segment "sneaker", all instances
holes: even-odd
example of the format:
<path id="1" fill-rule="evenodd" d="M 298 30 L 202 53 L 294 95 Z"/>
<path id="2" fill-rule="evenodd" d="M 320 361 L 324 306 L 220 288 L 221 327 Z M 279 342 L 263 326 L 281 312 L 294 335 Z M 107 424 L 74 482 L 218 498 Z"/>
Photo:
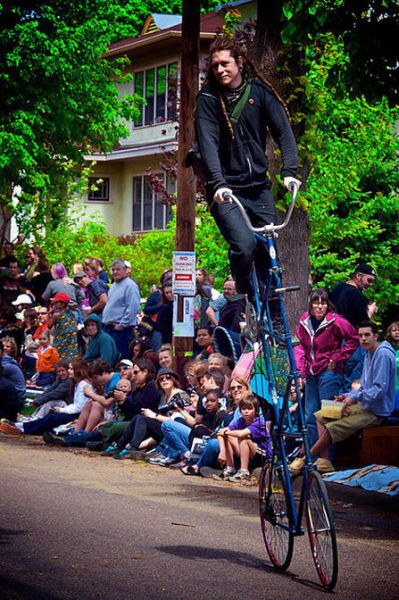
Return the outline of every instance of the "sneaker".
<path id="1" fill-rule="evenodd" d="M 161 458 L 157 464 L 160 466 L 167 467 L 168 467 L 180 461 L 180 457 L 179 456 L 177 457 L 167 457 Z"/>
<path id="2" fill-rule="evenodd" d="M 9 423 L 0 423 L 0 432 L 1 432 L 8 435 L 21 435 L 23 432 L 18 428 L 14 426 Z"/>
<path id="3" fill-rule="evenodd" d="M 226 480 L 230 477 L 234 475 L 236 473 L 236 469 L 233 467 L 225 467 L 225 469 L 219 474 L 213 474 L 212 478 L 216 480 Z"/>
<path id="4" fill-rule="evenodd" d="M 301 474 L 303 470 L 306 463 L 305 464 L 305 459 L 301 457 L 298 457 L 292 461 L 289 465 L 289 470 L 291 475 L 293 476 L 297 476 Z"/>
<path id="5" fill-rule="evenodd" d="M 66 444 L 64 437 L 58 436 L 55 434 L 49 431 L 45 431 L 43 434 L 43 439 L 47 445 L 52 445 L 65 446 Z"/>
<path id="6" fill-rule="evenodd" d="M 228 477 L 227 480 L 233 482 L 237 482 L 245 480 L 247 480 L 250 478 L 250 474 L 248 470 L 246 469 L 240 469 L 233 475 Z"/>
<path id="7" fill-rule="evenodd" d="M 330 460 L 323 458 L 318 458 L 315 462 L 315 466 L 316 466 L 319 473 L 325 473 L 334 472 L 335 470 L 334 466 L 333 465 Z"/>
<path id="8" fill-rule="evenodd" d="M 102 456 L 113 456 L 118 453 L 118 451 L 115 444 L 111 444 L 104 450 L 101 453 Z"/>
<path id="9" fill-rule="evenodd" d="M 163 460 L 167 458 L 167 457 L 161 454 L 157 455 L 159 456 L 154 456 L 150 458 L 149 458 L 148 462 L 151 464 L 160 464 Z"/>
<path id="10" fill-rule="evenodd" d="M 117 460 L 128 459 L 132 458 L 131 457 L 131 453 L 129 449 L 126 448 L 122 450 L 113 454 L 113 458 Z"/>
<path id="11" fill-rule="evenodd" d="M 104 448 L 104 443 L 101 441 L 87 441 L 86 444 L 86 448 L 87 448 L 91 451 L 95 451 L 99 452 L 103 450 Z"/>

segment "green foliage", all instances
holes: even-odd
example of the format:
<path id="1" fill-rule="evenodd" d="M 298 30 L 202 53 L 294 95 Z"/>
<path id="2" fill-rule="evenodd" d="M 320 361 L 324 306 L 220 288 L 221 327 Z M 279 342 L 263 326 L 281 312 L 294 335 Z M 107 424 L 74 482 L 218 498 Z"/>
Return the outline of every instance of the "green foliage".
<path id="1" fill-rule="evenodd" d="M 82 209 L 77 209 L 70 212 L 57 227 L 44 233 L 39 231 L 36 236 L 36 242 L 44 251 L 51 264 L 58 262 L 63 263 L 71 274 L 73 263 L 81 263 L 84 258 L 97 255 L 103 259 L 107 268 L 112 260 L 119 258 L 130 261 L 133 275 L 139 282 L 142 296 L 148 295 L 153 284 L 158 284 L 162 271 L 172 265 L 175 231 L 175 218 L 169 223 L 166 231 L 155 231 L 139 236 L 130 244 L 123 243 L 115 237 L 108 234 L 105 223 L 95 216 L 86 221 L 82 219 Z M 212 217 L 203 204 L 198 204 L 196 212 L 197 236 L 196 250 L 197 254 L 197 265 L 205 268 L 216 276 L 216 286 L 221 287 L 224 279 L 228 274 L 227 246 L 219 233 Z M 27 245 L 19 250 L 21 257 L 26 253 Z"/>
<path id="2" fill-rule="evenodd" d="M 375 101 L 385 95 L 392 106 L 399 102 L 399 68 L 397 46 L 399 35 L 399 3 L 395 0 L 288 0 L 282 4 L 284 20 L 281 33 L 284 44 L 308 47 L 319 35 L 332 32 L 341 37 L 345 53 L 348 59 L 346 65 L 337 65 L 329 72 L 329 83 L 334 85 L 341 92 L 357 96 L 363 95 L 370 101 Z"/>
<path id="3" fill-rule="evenodd" d="M 398 279 L 399 260 L 398 247 L 399 179 L 398 158 L 399 142 L 394 133 L 394 128 L 399 116 L 398 110 L 389 108 L 386 98 L 370 105 L 363 97 L 337 96 L 336 90 L 326 85 L 330 70 L 347 60 L 342 44 L 331 35 L 318 37 L 318 48 L 323 47 L 323 54 L 315 55 L 312 49 L 308 53 L 308 79 L 307 94 L 309 106 L 306 134 L 314 169 L 309 179 L 306 196 L 311 226 L 311 256 L 312 272 L 316 282 L 329 288 L 348 275 L 359 261 L 371 263 L 377 269 L 378 279 L 371 293 L 382 311 L 395 302 L 399 292 Z"/>
<path id="4" fill-rule="evenodd" d="M 132 247 L 131 261 L 132 271 L 139 282 L 143 292 L 147 293 L 151 285 L 158 282 L 163 269 L 170 267 L 172 263 L 174 244 L 176 219 L 172 219 L 168 226 L 166 231 L 153 231 L 137 238 Z M 205 268 L 216 277 L 216 286 L 221 287 L 223 280 L 228 274 L 229 269 L 227 257 L 227 246 L 217 228 L 213 218 L 204 204 L 196 204 L 196 246 L 197 266 Z M 177 210 L 173 207 L 173 211 Z"/>
<path id="5" fill-rule="evenodd" d="M 66 4 L 51 0 L 29 6 L 21 0 L 0 4 L 0 49 L 3 64 L 0 74 L 1 97 L 0 102 L 0 205 L 3 217 L 7 220 L 15 213 L 21 224 L 33 216 L 30 208 L 32 204 L 45 206 L 46 221 L 63 211 L 68 203 L 69 187 L 85 165 L 84 157 L 94 148 L 108 152 L 127 132 L 122 119 L 132 119 L 137 114 L 133 95 L 120 98 L 115 83 L 129 80 L 123 74 L 124 60 L 109 61 L 101 58 L 112 38 L 108 24 L 119 17 L 120 10 L 117 4 L 99 0 Z"/>

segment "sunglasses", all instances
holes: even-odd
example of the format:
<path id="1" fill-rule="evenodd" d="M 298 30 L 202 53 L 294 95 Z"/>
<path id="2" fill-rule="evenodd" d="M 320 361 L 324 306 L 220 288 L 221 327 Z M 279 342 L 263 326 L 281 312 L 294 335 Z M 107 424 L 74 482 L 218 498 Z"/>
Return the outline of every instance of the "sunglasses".
<path id="1" fill-rule="evenodd" d="M 242 385 L 238 385 L 236 386 L 232 386 L 230 387 L 230 391 L 233 391 L 242 389 L 243 387 Z"/>
<path id="2" fill-rule="evenodd" d="M 130 367 L 126 365 L 127 366 L 122 366 L 118 368 L 118 371 L 122 371 L 129 370 L 130 368 Z M 137 373 L 139 371 L 133 371 L 133 373 Z"/>
<path id="3" fill-rule="evenodd" d="M 173 377 L 169 374 L 165 374 L 167 375 L 161 376 L 158 380 L 159 382 L 168 381 L 166 380 L 171 380 L 172 378 Z"/>

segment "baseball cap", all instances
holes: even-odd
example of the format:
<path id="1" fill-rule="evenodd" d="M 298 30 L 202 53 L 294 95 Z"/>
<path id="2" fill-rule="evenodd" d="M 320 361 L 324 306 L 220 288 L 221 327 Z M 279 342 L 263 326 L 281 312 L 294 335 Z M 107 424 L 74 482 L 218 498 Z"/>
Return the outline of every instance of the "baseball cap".
<path id="1" fill-rule="evenodd" d="M 85 277 L 86 277 L 87 274 L 85 272 L 81 271 L 75 274 L 73 278 L 74 280 L 79 279 Z"/>
<path id="2" fill-rule="evenodd" d="M 11 302 L 14 306 L 18 306 L 20 304 L 32 304 L 32 298 L 27 294 L 20 294 L 15 301 Z"/>
<path id="3" fill-rule="evenodd" d="M 359 263 L 355 269 L 355 273 L 360 273 L 369 275 L 376 276 L 376 272 L 371 265 L 364 263 Z"/>
<path id="4" fill-rule="evenodd" d="M 131 360 L 127 359 L 121 359 L 118 364 L 121 365 L 125 365 L 129 367 L 133 367 L 133 362 Z"/>
<path id="5" fill-rule="evenodd" d="M 69 295 L 63 292 L 59 292 L 61 293 L 58 293 L 52 298 L 49 299 L 53 302 L 55 302 L 59 301 L 64 303 L 69 304 L 69 303 L 71 299 Z"/>

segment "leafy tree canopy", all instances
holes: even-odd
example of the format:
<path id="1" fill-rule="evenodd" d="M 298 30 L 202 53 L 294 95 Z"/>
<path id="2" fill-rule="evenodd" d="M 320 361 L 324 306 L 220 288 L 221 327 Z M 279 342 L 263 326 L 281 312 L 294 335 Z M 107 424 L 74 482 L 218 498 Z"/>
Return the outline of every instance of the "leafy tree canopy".
<path id="1" fill-rule="evenodd" d="M 399 117 L 398 108 L 390 108 L 386 98 L 372 104 L 363 97 L 353 97 L 348 93 L 338 96 L 335 89 L 326 85 L 330 70 L 347 60 L 342 43 L 336 40 L 333 35 L 319 35 L 318 46 L 323 48 L 323 54 L 315 56 L 314 51 L 308 50 L 308 72 L 307 93 L 308 101 L 307 138 L 311 161 L 314 167 L 308 182 L 308 188 L 304 197 L 308 204 L 311 229 L 310 248 L 313 279 L 319 284 L 325 285 L 328 289 L 349 275 L 358 262 L 366 262 L 373 265 L 378 275 L 372 294 L 382 312 L 395 303 L 399 292 L 398 278 L 399 266 L 398 240 L 399 236 L 398 220 L 399 212 L 399 170 L 398 165 L 399 140 L 395 133 L 395 126 Z"/>
<path id="2" fill-rule="evenodd" d="M 122 74 L 124 62 L 120 60 L 110 61 L 101 58 L 112 38 L 109 23 L 119 19 L 121 12 L 118 4 L 101 0 L 80 1 L 69 3 L 56 0 L 41 2 L 27 2 L 20 0 L 0 4 L 0 84 L 2 91 L 0 103 L 0 204 L 3 218 L 7 221 L 18 208 L 33 201 L 44 203 L 51 200 L 48 211 L 50 217 L 64 209 L 67 203 L 67 184 L 75 179 L 81 167 L 85 164 L 84 157 L 93 147 L 103 151 L 109 150 L 127 133 L 122 118 L 131 119 L 135 116 L 134 100 L 133 96 L 120 98 L 114 83 L 127 80 Z"/>
<path id="3" fill-rule="evenodd" d="M 365 95 L 368 100 L 379 100 L 383 95 L 387 97 L 391 105 L 399 103 L 399 62 L 398 57 L 399 21 L 399 3 L 395 0 L 288 0 L 282 3 L 283 23 L 282 31 L 283 41 L 306 46 L 320 34 L 332 33 L 336 38 L 341 37 L 348 60 L 346 65 L 340 65 L 330 70 L 328 84 L 334 84 L 341 92 L 345 91 L 353 95 Z"/>

